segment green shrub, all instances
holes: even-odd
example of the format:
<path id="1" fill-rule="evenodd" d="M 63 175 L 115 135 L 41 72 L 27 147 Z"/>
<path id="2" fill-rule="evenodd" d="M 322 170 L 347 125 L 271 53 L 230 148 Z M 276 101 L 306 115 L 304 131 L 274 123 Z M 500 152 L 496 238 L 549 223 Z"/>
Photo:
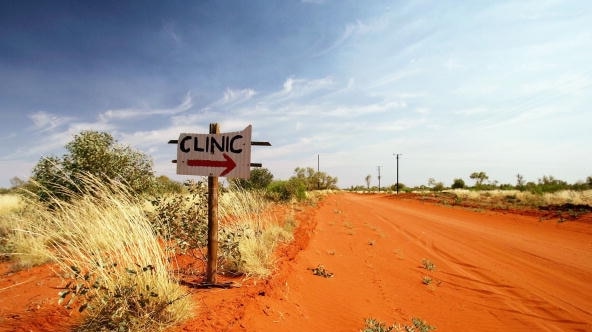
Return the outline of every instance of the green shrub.
<path id="1" fill-rule="evenodd" d="M 287 181 L 279 180 L 281 181 L 274 181 L 269 185 L 267 189 L 268 193 L 268 198 L 277 201 L 289 201 L 293 199 L 297 200 L 302 201 L 306 199 L 306 184 L 298 179 L 294 178 Z"/>
<path id="2" fill-rule="evenodd" d="M 182 183 L 172 180 L 165 175 L 161 175 L 155 179 L 154 190 L 154 194 L 159 195 L 170 193 L 175 193 L 179 194 L 184 192 L 184 186 Z"/>
<path id="3" fill-rule="evenodd" d="M 267 188 L 273 179 L 273 175 L 268 169 L 264 168 L 256 168 L 250 171 L 250 179 L 242 179 L 238 178 L 234 179 L 230 179 L 230 183 L 238 187 L 249 190 L 256 189 L 254 190 L 259 190 Z"/>
<path id="4" fill-rule="evenodd" d="M 154 179 L 151 160 L 149 156 L 125 146 L 119 145 L 111 134 L 105 132 L 91 131 L 83 131 L 75 136 L 73 140 L 64 146 L 68 153 L 61 158 L 53 156 L 43 158 L 35 165 L 31 179 L 39 185 L 28 186 L 40 199 L 48 201 L 54 198 L 67 199 L 70 193 L 81 193 L 87 191 L 85 187 L 88 183 L 85 179 L 87 174 L 91 174 L 103 182 L 114 181 L 124 183 L 132 193 L 145 193 L 153 189 Z"/>
<path id="5" fill-rule="evenodd" d="M 189 193 L 174 193 L 158 196 L 152 200 L 154 210 L 148 215 L 156 231 L 168 242 L 173 241 L 175 245 L 175 249 L 179 249 L 184 252 L 189 249 L 194 249 L 207 246 L 208 222 L 208 203 L 207 198 L 208 192 L 206 183 L 202 181 L 188 181 L 183 184 Z"/>
<path id="6" fill-rule="evenodd" d="M 455 178 L 451 187 L 453 189 L 462 189 L 466 187 L 466 185 L 463 179 L 459 178 Z"/>
<path id="7" fill-rule="evenodd" d="M 403 184 L 403 183 L 399 183 L 399 191 L 407 191 L 410 189 Z M 392 191 L 396 191 L 397 187 L 396 189 L 397 184 L 392 184 L 389 189 Z"/>
<path id="8" fill-rule="evenodd" d="M 295 180 L 304 185 L 305 190 L 318 190 L 333 189 L 337 189 L 337 185 L 338 179 L 327 174 L 323 172 L 316 171 L 311 167 L 303 168 L 305 167 L 297 167 L 294 171 L 295 175 L 289 180 Z"/>

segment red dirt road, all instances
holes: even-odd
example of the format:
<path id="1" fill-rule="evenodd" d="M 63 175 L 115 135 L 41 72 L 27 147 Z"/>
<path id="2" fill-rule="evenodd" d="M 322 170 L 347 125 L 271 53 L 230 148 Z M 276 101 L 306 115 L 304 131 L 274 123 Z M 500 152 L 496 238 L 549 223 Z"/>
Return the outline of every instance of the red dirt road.
<path id="1" fill-rule="evenodd" d="M 234 279 L 241 287 L 225 290 L 188 290 L 195 305 L 194 318 L 169 330 L 176 332 L 232 331 L 360 331 L 365 318 L 373 317 L 387 323 L 410 324 L 412 317 L 419 317 L 441 331 L 592 331 L 592 223 L 579 221 L 560 222 L 506 213 L 477 211 L 392 196 L 343 193 L 328 196 L 316 207 L 300 208 L 295 216 L 299 224 L 292 243 L 280 247 L 277 252 L 278 268 L 269 280 Z M 47 265 L 16 273 L 6 272 L 7 263 L 0 265 L 0 331 L 70 331 L 79 318 L 57 305 L 57 288 L 63 282 L 53 274 Z M 331 278 L 316 277 L 310 269 L 321 265 L 334 274 Z M 421 265 L 426 258 L 437 267 L 430 272 Z M 426 277 L 432 280 L 427 286 L 423 281 Z M 284 220 L 280 212 L 277 220 Z"/>
<path id="2" fill-rule="evenodd" d="M 243 326 L 248 331 L 360 331 L 364 318 L 373 317 L 389 323 L 396 322 L 408 324 L 412 317 L 419 317 L 442 331 L 592 331 L 592 224 L 577 222 L 540 221 L 536 218 L 489 212 L 475 212 L 463 209 L 373 195 L 340 194 L 327 197 L 315 215 L 316 228 L 307 248 L 298 255 L 286 280 L 270 292 L 247 305 Z M 320 264 L 335 275 L 331 278 L 322 278 L 307 270 Z M 436 265 L 434 272 L 422 268 L 422 259 L 428 259 Z M 433 280 L 428 286 L 421 282 L 426 275 Z"/>

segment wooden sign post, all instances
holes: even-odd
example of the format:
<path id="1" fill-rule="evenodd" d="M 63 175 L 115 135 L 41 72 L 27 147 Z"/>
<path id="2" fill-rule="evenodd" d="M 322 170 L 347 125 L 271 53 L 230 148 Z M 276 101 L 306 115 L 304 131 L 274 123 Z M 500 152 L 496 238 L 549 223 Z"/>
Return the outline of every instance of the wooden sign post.
<path id="1" fill-rule="evenodd" d="M 218 241 L 218 188 L 219 186 L 218 177 L 209 175 L 208 178 L 208 255 L 206 275 L 206 282 L 210 284 L 216 284 Z M 217 123 L 211 123 L 209 129 L 209 134 L 219 134 L 220 132 L 219 127 Z"/>
<path id="2" fill-rule="evenodd" d="M 250 175 L 250 166 L 260 167 L 262 165 L 250 163 L 251 145 L 270 146 L 269 142 L 251 142 L 251 125 L 247 126 L 243 131 L 227 133 L 221 133 L 218 123 L 211 123 L 209 127 L 209 134 L 195 134 L 181 133 L 178 140 L 170 140 L 169 144 L 177 144 L 177 159 L 172 161 L 177 164 L 177 174 L 208 176 L 208 251 L 206 277 L 206 285 L 216 286 L 218 241 L 218 206 L 219 176 L 248 179 Z"/>

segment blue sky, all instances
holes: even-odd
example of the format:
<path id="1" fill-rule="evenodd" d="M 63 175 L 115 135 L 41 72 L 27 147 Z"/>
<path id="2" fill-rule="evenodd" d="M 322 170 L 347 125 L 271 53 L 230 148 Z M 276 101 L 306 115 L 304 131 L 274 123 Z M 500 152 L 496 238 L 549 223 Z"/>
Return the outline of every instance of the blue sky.
<path id="1" fill-rule="evenodd" d="M 369 173 L 377 185 L 377 166 L 381 165 L 382 186 L 395 183 L 395 153 L 401 153 L 399 181 L 407 185 L 422 185 L 431 177 L 448 185 L 458 176 L 470 184 L 469 173 L 482 170 L 499 183 L 514 183 L 518 172 L 529 182 L 548 174 L 572 183 L 592 175 L 592 2 L 551 0 L 497 1 L 341 1 L 335 0 L 253 1 L 73 1 L 2 1 L 0 7 L 0 186 L 8 188 L 11 177 L 29 178 L 31 169 L 42 156 L 64 154 L 63 146 L 83 129 L 110 131 L 119 141 L 153 156 L 156 172 L 175 178 L 175 147 L 166 143 L 183 132 L 206 133 L 210 122 L 219 122 L 223 132 L 237 131 L 253 124 L 253 140 L 270 141 L 273 147 L 253 147 L 252 162 L 262 162 L 279 180 L 292 176 L 294 167 L 316 167 L 319 154 L 321 170 L 339 178 L 339 186 L 363 185 Z"/>

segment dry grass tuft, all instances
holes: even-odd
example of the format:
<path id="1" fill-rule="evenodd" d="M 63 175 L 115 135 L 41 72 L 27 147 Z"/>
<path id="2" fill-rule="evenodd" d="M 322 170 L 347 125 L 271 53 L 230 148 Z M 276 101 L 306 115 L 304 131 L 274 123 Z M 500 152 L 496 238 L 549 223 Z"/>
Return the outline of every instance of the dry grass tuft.
<path id="1" fill-rule="evenodd" d="M 84 178 L 90 189 L 82 195 L 71 194 L 68 202 L 52 199 L 47 206 L 30 198 L 27 202 L 30 211 L 18 218 L 20 235 L 26 240 L 21 243 L 41 243 L 44 249 L 36 255 L 57 262 L 64 275 L 70 282 L 60 294 L 60 300 L 69 308 L 77 307 L 88 312 L 87 318 L 82 326 L 81 330 L 120 330 L 131 331 L 160 330 L 187 317 L 190 307 L 181 288 L 169 275 L 167 257 L 139 202 L 122 185 L 115 183 L 106 184 L 91 176 Z M 33 254 L 22 252 L 24 256 Z"/>
<path id="2" fill-rule="evenodd" d="M 592 206 L 592 190 L 581 191 L 565 190 L 552 193 L 547 193 L 543 194 L 543 199 L 547 205 L 559 205 L 569 203 L 571 204 Z"/>
<path id="3" fill-rule="evenodd" d="M 3 194 L 1 195 L 0 196 L 0 216 L 8 214 L 17 211 L 21 208 L 22 208 L 23 203 L 22 199 L 19 195 L 11 194 Z"/>
<path id="4" fill-rule="evenodd" d="M 248 191 L 238 188 L 232 188 L 221 197 L 219 203 L 220 215 L 222 219 L 221 228 L 221 239 L 230 237 L 235 242 L 230 244 L 235 250 L 233 255 L 232 250 L 226 250 L 224 257 L 226 270 L 230 268 L 231 272 L 243 274 L 250 277 L 266 277 L 270 275 L 275 264 L 273 253 L 278 244 L 291 241 L 293 237 L 290 229 L 279 226 L 267 208 L 268 204 L 261 193 L 254 191 Z M 222 250 L 224 255 L 224 244 Z"/>
<path id="5" fill-rule="evenodd" d="M 12 270 L 18 270 L 45 263 L 49 260 L 44 256 L 45 249 L 42 243 L 33 238 L 16 230 L 25 228 L 23 224 L 30 224 L 17 216 L 25 214 L 25 202 L 21 196 L 12 194 L 0 195 L 0 252 L 2 260 L 12 259 L 13 263 Z"/>

